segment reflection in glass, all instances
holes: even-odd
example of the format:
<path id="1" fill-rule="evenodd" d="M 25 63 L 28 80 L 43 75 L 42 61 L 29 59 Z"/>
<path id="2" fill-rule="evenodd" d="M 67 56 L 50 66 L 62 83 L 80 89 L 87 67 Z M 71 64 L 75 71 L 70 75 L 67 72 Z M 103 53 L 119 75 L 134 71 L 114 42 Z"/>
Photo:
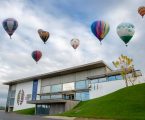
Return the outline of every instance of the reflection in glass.
<path id="1" fill-rule="evenodd" d="M 50 86 L 43 86 L 41 90 L 41 93 L 50 93 Z"/>
<path id="2" fill-rule="evenodd" d="M 57 84 L 59 85 L 52 85 L 51 88 L 51 92 L 61 92 L 62 90 L 62 84 Z"/>
<path id="3" fill-rule="evenodd" d="M 84 80 L 85 81 L 80 81 L 76 82 L 76 89 L 83 89 L 87 88 L 86 81 Z"/>
<path id="4" fill-rule="evenodd" d="M 62 95 L 51 95 L 51 99 L 62 99 Z"/>
<path id="5" fill-rule="evenodd" d="M 89 100 L 89 92 L 79 92 L 77 93 L 76 94 L 76 100 L 79 100 L 84 101 Z"/>
<path id="6" fill-rule="evenodd" d="M 74 82 L 69 83 L 63 84 L 63 91 L 74 90 L 75 86 L 74 88 Z"/>

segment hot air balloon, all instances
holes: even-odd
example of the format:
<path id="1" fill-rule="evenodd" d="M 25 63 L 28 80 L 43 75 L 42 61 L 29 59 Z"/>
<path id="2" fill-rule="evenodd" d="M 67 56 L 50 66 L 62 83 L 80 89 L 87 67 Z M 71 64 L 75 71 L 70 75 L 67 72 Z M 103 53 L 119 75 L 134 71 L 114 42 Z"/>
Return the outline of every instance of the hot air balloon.
<path id="1" fill-rule="evenodd" d="M 142 17 L 142 19 L 145 14 L 145 7 L 143 6 L 142 6 L 138 8 L 138 12 Z"/>
<path id="2" fill-rule="evenodd" d="M 131 39 L 133 36 L 135 32 L 135 28 L 133 24 L 129 23 L 122 23 L 118 25 L 117 28 L 117 32 L 119 36 L 123 41 L 126 45 L 127 47 L 127 44 Z"/>
<path id="3" fill-rule="evenodd" d="M 18 27 L 18 23 L 17 20 L 16 20 L 13 18 L 7 18 L 9 19 L 5 19 L 2 24 L 3 24 L 3 27 L 8 34 L 9 34 L 10 38 L 11 38 L 11 37 L 17 28 Z"/>
<path id="4" fill-rule="evenodd" d="M 108 33 L 110 29 L 109 24 L 103 21 L 96 21 L 92 23 L 91 27 L 92 33 L 99 39 L 100 43 Z"/>
<path id="5" fill-rule="evenodd" d="M 37 63 L 40 59 L 42 56 L 42 55 L 41 51 L 37 50 L 36 50 L 32 52 L 32 57 L 36 62 Z"/>
<path id="6" fill-rule="evenodd" d="M 44 43 L 45 44 L 49 37 L 49 32 L 45 31 L 41 29 L 38 29 L 38 33 L 40 37 Z"/>
<path id="7" fill-rule="evenodd" d="M 79 47 L 80 41 L 77 39 L 72 39 L 70 43 L 71 45 L 74 49 L 77 49 L 78 45 Z"/>

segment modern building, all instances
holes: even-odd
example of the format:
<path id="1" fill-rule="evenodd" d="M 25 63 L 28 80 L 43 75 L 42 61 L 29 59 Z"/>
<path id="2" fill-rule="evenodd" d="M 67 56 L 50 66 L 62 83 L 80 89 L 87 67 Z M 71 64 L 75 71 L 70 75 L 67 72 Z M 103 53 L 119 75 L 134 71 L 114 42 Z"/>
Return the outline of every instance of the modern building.
<path id="1" fill-rule="evenodd" d="M 31 108 L 35 107 L 36 113 L 37 114 L 52 114 L 61 113 L 65 111 L 69 110 L 76 105 L 81 101 L 83 101 L 99 97 L 108 94 L 124 87 L 125 87 L 125 81 L 123 80 L 119 70 L 115 71 L 114 71 L 106 64 L 102 61 L 99 61 L 91 63 L 82 65 L 69 68 L 43 74 L 35 76 L 25 78 L 11 81 L 4 83 L 5 85 L 9 85 L 9 89 L 7 101 L 6 111 L 14 111 Z M 135 71 L 138 75 L 135 80 L 135 84 L 139 83 L 144 82 L 140 76 L 140 71 Z"/>

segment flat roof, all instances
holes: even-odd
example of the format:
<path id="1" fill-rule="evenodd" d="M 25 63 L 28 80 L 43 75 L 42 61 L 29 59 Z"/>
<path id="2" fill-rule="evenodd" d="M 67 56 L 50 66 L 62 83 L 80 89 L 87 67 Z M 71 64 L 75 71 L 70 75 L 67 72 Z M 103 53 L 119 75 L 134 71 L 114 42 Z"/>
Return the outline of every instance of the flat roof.
<path id="1" fill-rule="evenodd" d="M 2 83 L 5 85 L 14 85 L 14 84 L 26 82 L 31 81 L 37 79 L 42 79 L 54 77 L 68 74 L 73 73 L 79 72 L 92 69 L 103 67 L 107 67 L 108 68 L 112 71 L 112 69 L 102 60 L 99 61 L 90 63 L 81 65 L 68 68 L 64 69 L 51 72 L 43 74 L 33 76 L 20 79 L 10 81 Z"/>

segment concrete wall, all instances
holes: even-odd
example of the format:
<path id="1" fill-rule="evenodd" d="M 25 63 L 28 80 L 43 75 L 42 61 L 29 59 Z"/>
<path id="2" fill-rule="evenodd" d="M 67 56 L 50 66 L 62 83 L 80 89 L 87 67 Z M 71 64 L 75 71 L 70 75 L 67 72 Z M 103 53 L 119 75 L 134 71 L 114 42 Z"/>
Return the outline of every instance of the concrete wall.
<path id="1" fill-rule="evenodd" d="M 74 101 L 68 100 L 65 105 L 65 111 L 66 111 L 70 110 L 77 105 L 80 101 Z"/>
<path id="2" fill-rule="evenodd" d="M 50 109 L 49 113 L 50 115 L 62 113 L 65 111 L 65 103 L 59 103 L 55 104 L 50 104 Z"/>
<path id="3" fill-rule="evenodd" d="M 101 74 L 105 73 L 106 70 L 105 67 L 101 67 L 103 68 L 98 68 L 86 71 L 79 72 L 66 75 L 56 77 L 44 79 L 42 81 L 42 86 L 50 85 L 59 84 L 71 82 L 83 80 L 85 80 L 87 77 Z"/>
<path id="4" fill-rule="evenodd" d="M 35 107 L 35 105 L 31 104 L 27 104 L 27 94 L 31 94 L 32 96 L 32 93 L 33 81 L 29 82 L 28 82 L 17 84 L 16 86 L 16 90 L 15 99 L 13 112 L 14 111 L 30 108 Z M 23 90 L 24 92 L 24 97 L 23 101 L 21 105 L 18 105 L 17 98 L 18 100 L 18 94 L 20 90 Z M 40 89 L 41 83 L 40 85 L 41 81 L 39 79 L 38 84 L 37 92 L 40 93 Z"/>
<path id="5" fill-rule="evenodd" d="M 117 81 L 112 81 L 99 83 L 91 84 L 91 88 L 89 92 L 90 96 L 90 100 L 91 99 L 103 96 L 118 90 L 122 88 L 126 87 L 125 81 L 123 80 L 115 80 Z M 144 83 L 145 81 L 143 78 L 144 77 L 140 77 L 136 80 L 135 84 L 137 84 Z M 132 85 L 129 81 L 129 86 L 131 86 Z"/>

